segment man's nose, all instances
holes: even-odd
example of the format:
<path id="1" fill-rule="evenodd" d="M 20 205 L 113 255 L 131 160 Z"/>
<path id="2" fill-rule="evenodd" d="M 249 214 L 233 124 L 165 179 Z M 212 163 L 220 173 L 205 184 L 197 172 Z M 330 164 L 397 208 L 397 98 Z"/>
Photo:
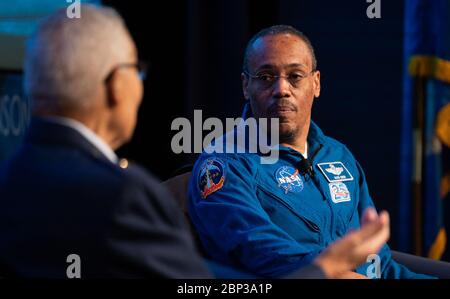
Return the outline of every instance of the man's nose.
<path id="1" fill-rule="evenodd" d="M 286 77 L 278 77 L 273 84 L 273 96 L 277 98 L 288 97 L 290 96 L 290 83 L 287 79 Z"/>

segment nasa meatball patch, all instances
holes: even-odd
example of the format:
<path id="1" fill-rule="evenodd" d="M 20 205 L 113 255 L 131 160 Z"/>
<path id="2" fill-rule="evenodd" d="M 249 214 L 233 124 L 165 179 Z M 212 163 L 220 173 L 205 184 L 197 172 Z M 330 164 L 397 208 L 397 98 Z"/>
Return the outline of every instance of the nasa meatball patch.
<path id="1" fill-rule="evenodd" d="M 285 194 L 292 192 L 297 193 L 303 190 L 304 186 L 303 182 L 299 175 L 299 171 L 290 166 L 282 166 L 276 171 L 275 176 L 275 180 L 277 181 L 279 189 L 281 187 Z"/>

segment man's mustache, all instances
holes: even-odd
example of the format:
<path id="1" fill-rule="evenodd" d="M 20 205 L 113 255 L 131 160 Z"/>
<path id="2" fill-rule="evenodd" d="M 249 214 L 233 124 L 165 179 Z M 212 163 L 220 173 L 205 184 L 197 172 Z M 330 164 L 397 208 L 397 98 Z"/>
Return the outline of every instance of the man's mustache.
<path id="1" fill-rule="evenodd" d="M 292 103 L 287 100 L 281 100 L 279 101 L 278 101 L 269 106 L 268 111 L 271 114 L 273 114 L 277 111 L 282 110 L 286 110 L 297 111 L 297 107 Z"/>

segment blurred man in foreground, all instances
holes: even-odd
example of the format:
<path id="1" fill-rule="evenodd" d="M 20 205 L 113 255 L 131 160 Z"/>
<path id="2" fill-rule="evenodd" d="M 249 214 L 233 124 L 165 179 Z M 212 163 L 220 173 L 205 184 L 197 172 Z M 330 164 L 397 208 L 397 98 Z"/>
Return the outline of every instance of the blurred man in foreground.
<path id="1" fill-rule="evenodd" d="M 66 278 L 67 256 L 77 254 L 81 261 L 81 278 L 104 277 L 146 277 L 201 278 L 211 276 L 202 259 L 196 252 L 183 218 L 169 195 L 154 178 L 137 166 L 117 158 L 113 151 L 131 139 L 136 123 L 137 113 L 143 94 L 143 87 L 139 73 L 136 47 L 120 16 L 113 9 L 81 5 L 81 19 L 68 19 L 64 8 L 45 19 L 28 43 L 25 62 L 25 89 L 34 104 L 34 117 L 28 135 L 22 149 L 0 169 L 0 254 L 1 276 Z"/>

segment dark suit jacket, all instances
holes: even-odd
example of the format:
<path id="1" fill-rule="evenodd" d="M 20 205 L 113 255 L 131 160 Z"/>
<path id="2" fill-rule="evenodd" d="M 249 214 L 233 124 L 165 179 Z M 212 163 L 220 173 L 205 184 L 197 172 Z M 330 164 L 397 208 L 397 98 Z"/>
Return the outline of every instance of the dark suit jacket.
<path id="1" fill-rule="evenodd" d="M 35 119 L 23 146 L 17 154 L 0 168 L 0 276 L 59 278 L 66 278 L 66 269 L 71 264 L 66 261 L 69 254 L 78 254 L 81 260 L 81 278 L 119 277 L 124 278 L 147 277 L 190 278 L 210 277 L 210 273 L 194 247 L 190 234 L 181 212 L 169 194 L 147 173 L 135 164 L 123 169 L 108 160 L 76 130 L 39 119 Z"/>

